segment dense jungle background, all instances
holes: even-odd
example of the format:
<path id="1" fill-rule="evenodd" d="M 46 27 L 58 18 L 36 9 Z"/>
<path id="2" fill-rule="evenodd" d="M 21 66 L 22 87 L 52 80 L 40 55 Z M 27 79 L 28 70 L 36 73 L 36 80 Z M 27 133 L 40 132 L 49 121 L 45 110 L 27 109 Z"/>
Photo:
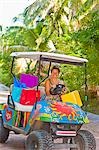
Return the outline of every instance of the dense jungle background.
<path id="1" fill-rule="evenodd" d="M 87 68 L 87 76 L 88 88 L 87 93 L 89 98 L 86 102 L 84 99 L 84 89 L 85 85 L 84 80 L 84 71 L 85 73 L 84 67 L 77 67 L 69 65 L 65 65 L 65 67 L 62 65 L 60 66 L 61 70 L 61 78 L 64 80 L 70 91 L 77 89 L 80 93 L 82 98 L 85 105 L 84 109 L 88 111 L 93 112 L 99 115 L 99 6 L 97 0 L 37 0 L 25 9 L 23 13 L 18 15 L 13 18 L 13 22 L 15 22 L 15 26 L 6 27 L 0 26 L 0 82 L 8 86 L 11 84 L 13 79 L 11 73 L 11 64 L 12 58 L 10 57 L 10 53 L 16 51 L 42 51 L 58 53 L 74 56 L 76 56 L 88 59 Z M 20 64 L 18 65 L 19 69 L 16 73 L 20 73 Z M 20 22 L 20 26 L 16 26 L 17 22 Z"/>

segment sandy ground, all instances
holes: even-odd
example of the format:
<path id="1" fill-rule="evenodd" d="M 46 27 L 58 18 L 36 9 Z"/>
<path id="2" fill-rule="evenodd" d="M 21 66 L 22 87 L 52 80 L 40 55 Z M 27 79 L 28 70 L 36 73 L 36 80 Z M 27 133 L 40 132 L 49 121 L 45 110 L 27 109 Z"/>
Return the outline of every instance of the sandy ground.
<path id="1" fill-rule="evenodd" d="M 22 135 L 16 135 L 13 133 L 11 133 L 9 137 L 9 138 L 5 144 L 0 144 L 0 150 L 25 150 L 24 146 L 26 137 L 25 137 Z M 83 125 L 82 129 L 84 129 L 88 130 L 92 133 L 93 133 L 94 136 L 96 140 L 96 150 L 99 150 L 99 117 L 98 115 L 94 115 L 90 113 L 88 113 L 88 116 L 90 120 L 90 123 L 88 124 Z"/>

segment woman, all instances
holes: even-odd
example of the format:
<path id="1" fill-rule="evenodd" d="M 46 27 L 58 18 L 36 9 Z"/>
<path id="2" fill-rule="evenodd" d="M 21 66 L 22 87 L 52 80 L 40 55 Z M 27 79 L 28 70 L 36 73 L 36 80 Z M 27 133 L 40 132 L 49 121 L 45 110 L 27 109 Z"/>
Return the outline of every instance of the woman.
<path id="1" fill-rule="evenodd" d="M 58 66 L 53 66 L 52 70 L 51 68 L 51 73 L 50 77 L 46 80 L 45 85 L 45 91 L 48 98 L 49 99 L 59 99 L 59 96 L 57 95 L 51 95 L 50 90 L 52 89 L 50 88 L 55 88 L 56 86 L 56 85 L 60 84 L 64 84 L 63 81 L 62 82 L 59 78 L 60 68 L 59 70 Z"/>

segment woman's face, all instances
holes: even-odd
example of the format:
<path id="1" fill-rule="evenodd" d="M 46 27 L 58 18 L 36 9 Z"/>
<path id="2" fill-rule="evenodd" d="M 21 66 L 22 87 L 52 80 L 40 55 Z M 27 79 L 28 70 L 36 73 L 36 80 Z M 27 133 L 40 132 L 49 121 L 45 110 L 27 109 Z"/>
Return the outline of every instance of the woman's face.
<path id="1" fill-rule="evenodd" d="M 51 75 L 52 78 L 58 78 L 59 77 L 59 73 L 58 69 L 53 69 Z"/>

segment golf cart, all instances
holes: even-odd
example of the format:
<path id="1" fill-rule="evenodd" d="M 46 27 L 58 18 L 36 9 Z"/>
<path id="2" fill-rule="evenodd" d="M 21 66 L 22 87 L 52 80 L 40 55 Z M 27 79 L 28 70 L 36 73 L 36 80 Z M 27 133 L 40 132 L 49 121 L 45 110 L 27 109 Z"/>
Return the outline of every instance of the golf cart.
<path id="1" fill-rule="evenodd" d="M 69 93 L 61 95 L 62 88 L 65 86 L 59 85 L 53 89 L 52 94 L 60 94 L 60 101 L 52 100 L 47 100 L 46 95 L 42 92 L 43 86 L 42 88 L 41 83 L 49 77 L 50 70 L 53 63 L 62 64 L 66 64 L 82 66 L 85 65 L 86 66 L 87 60 L 81 58 L 69 56 L 61 54 L 57 54 L 44 52 L 15 52 L 10 55 L 13 57 L 11 71 L 14 81 L 11 87 L 11 92 L 9 96 L 8 95 L 8 100 L 7 104 L 3 104 L 1 111 L 0 122 L 0 143 L 4 143 L 7 141 L 10 131 L 13 131 L 18 134 L 23 134 L 27 136 L 25 144 L 25 150 L 46 150 L 59 149 L 82 150 L 96 150 L 96 144 L 94 136 L 89 131 L 85 130 L 80 130 L 82 125 L 89 122 L 86 113 L 82 109 L 82 102 L 80 98 L 79 92 L 76 90 Z M 38 64 L 38 75 L 26 74 L 25 73 L 20 75 L 20 79 L 17 79 L 13 72 L 14 68 L 14 63 L 17 58 L 21 58 L 37 60 Z M 48 66 L 48 75 L 41 82 L 40 80 L 41 62 L 47 62 Z"/>

